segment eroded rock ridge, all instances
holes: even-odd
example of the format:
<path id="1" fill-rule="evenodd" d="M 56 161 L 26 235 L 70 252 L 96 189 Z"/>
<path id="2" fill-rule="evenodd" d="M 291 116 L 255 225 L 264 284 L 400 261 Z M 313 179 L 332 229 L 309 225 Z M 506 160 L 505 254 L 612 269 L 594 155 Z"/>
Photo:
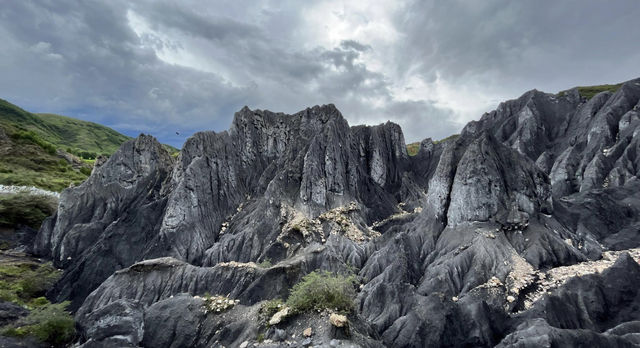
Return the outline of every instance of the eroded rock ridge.
<path id="1" fill-rule="evenodd" d="M 72 300 L 85 346 L 193 347 L 259 345 L 260 326 L 254 319 L 262 301 L 286 297 L 291 287 L 315 269 L 357 274 L 360 283 L 348 335 L 338 337 L 332 326 L 314 328 L 313 344 L 354 344 L 367 347 L 572 346 L 583 344 L 628 347 L 640 345 L 640 267 L 637 262 L 640 239 L 640 81 L 626 81 L 616 92 L 603 92 L 587 100 L 575 89 L 558 96 L 533 90 L 468 124 L 459 137 L 440 142 L 425 139 L 416 156 L 408 156 L 401 128 L 393 123 L 351 127 L 333 105 L 316 106 L 292 115 L 245 108 L 236 113 L 230 129 L 222 133 L 200 132 L 188 139 L 176 160 L 153 138 L 143 135 L 129 142 L 96 169 L 84 184 L 63 191 L 57 215 L 44 222 L 34 247 L 66 272 L 50 296 L 58 300 Z M 284 322 L 266 333 L 272 344 L 302 343 L 305 338 L 294 323 Z M 223 316 L 203 311 L 202 294 L 222 294 L 232 299 L 233 307 Z M 292 321 L 328 323 L 328 313 L 310 313 Z M 616 258 L 602 264 L 603 256 Z"/>

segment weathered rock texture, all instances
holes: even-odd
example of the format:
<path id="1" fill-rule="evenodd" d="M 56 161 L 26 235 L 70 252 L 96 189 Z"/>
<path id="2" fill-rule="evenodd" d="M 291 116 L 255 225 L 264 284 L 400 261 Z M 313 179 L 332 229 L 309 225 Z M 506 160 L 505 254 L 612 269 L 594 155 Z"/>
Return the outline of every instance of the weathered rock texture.
<path id="1" fill-rule="evenodd" d="M 357 273 L 360 282 L 354 313 L 349 315 L 349 330 L 332 331 L 330 326 L 313 326 L 318 337 L 306 338 L 296 330 L 322 320 L 301 315 L 268 330 L 265 338 L 280 346 L 288 343 L 403 347 L 472 346 L 567 346 L 585 344 L 626 347 L 640 345 L 640 297 L 636 291 L 640 269 L 631 256 L 622 256 L 605 270 L 565 275 L 567 270 L 587 268 L 607 250 L 623 250 L 640 247 L 640 157 L 640 80 L 631 80 L 614 93 L 604 92 L 586 101 L 574 89 L 560 96 L 532 90 L 467 125 L 460 136 L 443 142 L 423 141 L 417 156 L 408 156 L 401 129 L 395 124 L 350 127 L 334 105 L 316 106 L 292 115 L 243 108 L 235 116 L 229 132 L 200 132 L 188 139 L 175 163 L 154 138 L 143 136 L 129 142 L 95 171 L 83 185 L 63 191 L 57 215 L 45 222 L 38 235 L 36 249 L 66 271 L 51 295 L 57 300 L 72 299 L 84 346 L 208 347 L 212 345 L 237 346 L 258 341 L 262 328 L 254 319 L 263 300 L 286 297 L 292 285 L 314 269 Z M 205 312 L 201 296 L 207 293 L 224 295 L 240 303 L 225 313 Z M 549 285 L 541 276 L 557 274 L 563 273 L 562 283 Z"/>

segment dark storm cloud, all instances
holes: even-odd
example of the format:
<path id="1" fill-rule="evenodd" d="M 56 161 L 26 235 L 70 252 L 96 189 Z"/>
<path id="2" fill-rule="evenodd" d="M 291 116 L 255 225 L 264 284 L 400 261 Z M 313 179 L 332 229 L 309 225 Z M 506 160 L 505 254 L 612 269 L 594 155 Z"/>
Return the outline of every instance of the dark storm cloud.
<path id="1" fill-rule="evenodd" d="M 51 2 L 11 2 L 3 5 L 1 10 L 3 22 L 12 25 L 1 25 L 2 35 L 11 49 L 0 56 L 3 78 L 0 88 L 0 95 L 31 110 L 76 114 L 81 117 L 114 126 L 130 134 L 145 131 L 164 137 L 175 134 L 174 130 L 186 120 L 186 131 L 196 127 L 219 128 L 228 126 L 228 119 L 216 120 L 214 116 L 218 114 L 231 115 L 237 106 L 248 101 L 249 90 L 230 85 L 214 74 L 164 63 L 158 59 L 153 49 L 141 46 L 139 39 L 127 24 L 126 9 L 115 2 Z"/>
<path id="2" fill-rule="evenodd" d="M 409 73 L 418 73 L 426 80 L 434 80 L 437 75 L 458 84 L 475 77 L 486 83 L 488 87 L 500 90 L 512 90 L 519 94 L 525 89 L 539 88 L 551 92 L 579 84 L 612 83 L 640 76 L 640 67 L 637 63 L 640 55 L 637 43 L 640 42 L 640 5 L 635 0 L 597 1 L 572 0 L 562 1 L 413 1 L 396 14 L 395 23 L 407 39 L 403 44 L 400 66 L 411 66 L 415 68 Z"/>
<path id="3" fill-rule="evenodd" d="M 0 96 L 32 111 L 55 112 L 100 122 L 132 135 L 142 131 L 157 135 L 161 140 L 180 146 L 186 134 L 203 129 L 223 130 L 229 127 L 233 113 L 244 105 L 291 113 L 315 104 L 335 103 L 352 124 L 394 121 L 402 125 L 408 141 L 416 141 L 425 137 L 442 138 L 461 129 L 461 122 L 477 117 L 503 99 L 533 88 L 555 91 L 579 84 L 616 82 L 640 76 L 638 69 L 640 30 L 637 19 L 640 14 L 635 1 L 571 1 L 542 3 L 538 1 L 410 1 L 402 3 L 373 3 L 364 7 L 332 0 L 314 2 L 276 1 L 237 2 L 165 1 L 59 1 L 10 1 L 0 7 L 0 37 L 4 38 L 0 57 Z"/>

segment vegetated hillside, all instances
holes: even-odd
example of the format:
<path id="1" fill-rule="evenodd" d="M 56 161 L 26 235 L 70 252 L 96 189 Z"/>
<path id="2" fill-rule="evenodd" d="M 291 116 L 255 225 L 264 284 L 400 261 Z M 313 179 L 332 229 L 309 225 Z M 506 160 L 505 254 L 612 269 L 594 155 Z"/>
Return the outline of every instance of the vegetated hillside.
<path id="1" fill-rule="evenodd" d="M 60 191 L 72 184 L 76 185 L 84 181 L 90 173 L 95 159 L 100 155 L 108 156 L 115 152 L 122 144 L 130 138 L 112 129 L 95 123 L 79 120 L 64 116 L 49 114 L 36 114 L 28 112 L 0 98 L 0 184 L 13 185 L 34 186 L 53 191 Z M 170 153 L 178 153 L 177 149 L 164 145 Z"/>
<path id="2" fill-rule="evenodd" d="M 420 146 L 421 142 L 413 142 L 415 143 L 411 143 L 407 144 L 407 152 L 409 156 L 413 156 L 417 155 L 420 149 Z M 432 141 L 433 144 L 437 144 L 446 141 L 455 139 L 461 135 L 458 134 L 454 134 L 439 140 Z"/>
<path id="3" fill-rule="evenodd" d="M 92 165 L 77 157 L 57 149 L 52 144 L 47 142 L 33 133 L 14 131 L 6 131 L 0 127 L 0 184 L 6 185 L 33 186 L 52 191 L 60 191 L 72 184 L 76 185 L 84 181 L 90 173 Z"/>
<path id="4" fill-rule="evenodd" d="M 121 144 L 131 138 L 105 126 L 64 116 L 49 114 L 36 114 L 28 112 L 0 98 L 0 125 L 10 132 L 21 131 L 30 131 L 58 148 L 66 150 L 70 149 L 74 152 L 88 152 L 96 154 L 105 154 L 109 155 L 116 151 Z"/>
<path id="5" fill-rule="evenodd" d="M 587 99 L 587 100 L 592 98 L 594 96 L 599 93 L 608 91 L 613 93 L 617 91 L 622 85 L 622 83 L 618 84 L 611 84 L 588 86 L 581 86 L 575 87 L 582 98 L 583 97 Z M 565 90 L 558 93 L 561 96 L 565 95 L 569 90 Z"/>
<path id="6" fill-rule="evenodd" d="M 381 347 L 571 347 L 575 346 L 632 347 L 640 345 L 640 265 L 640 79 L 623 83 L 615 92 L 603 91 L 589 98 L 575 88 L 561 95 L 532 90 L 467 124 L 459 136 L 438 142 L 422 140 L 414 156 L 409 156 L 401 128 L 390 122 L 376 126 L 350 126 L 334 105 L 315 106 L 292 115 L 245 108 L 236 113 L 228 132 L 200 132 L 189 138 L 176 161 L 153 137 L 144 135 L 126 142 L 109 160 L 96 167 L 85 184 L 62 192 L 57 214 L 43 223 L 33 249 L 64 272 L 48 295 L 57 302 L 70 300 L 83 346 L 159 347 L 264 346 L 311 345 Z"/>

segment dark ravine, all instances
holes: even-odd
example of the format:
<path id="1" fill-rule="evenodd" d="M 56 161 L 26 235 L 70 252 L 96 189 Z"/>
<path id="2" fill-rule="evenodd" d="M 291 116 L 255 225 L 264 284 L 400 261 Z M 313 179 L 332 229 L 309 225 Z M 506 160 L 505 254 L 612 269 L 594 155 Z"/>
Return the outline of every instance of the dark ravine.
<path id="1" fill-rule="evenodd" d="M 48 296 L 56 300 L 72 300 L 83 347 L 139 346 L 162 347 L 260 346 L 287 346 L 286 342 L 302 345 L 302 325 L 317 324 L 312 344 L 409 347 L 512 346 L 522 347 L 594 345 L 631 348 L 640 344 L 640 266 L 625 252 L 604 272 L 576 276 L 529 301 L 540 288 L 540 274 L 565 265 L 590 265 L 607 251 L 640 248 L 640 79 L 625 82 L 617 92 L 603 92 L 587 100 L 574 89 L 557 96 L 533 90 L 468 124 L 459 137 L 440 142 L 423 140 L 416 156 L 408 156 L 401 128 L 393 123 L 351 127 L 333 105 L 316 106 L 292 115 L 245 108 L 236 113 L 228 132 L 200 132 L 189 138 L 175 161 L 153 137 L 143 135 L 124 144 L 80 186 L 63 190 L 57 214 L 44 222 L 33 249 L 64 269 L 64 275 Z M 316 268 L 342 273 L 355 271 L 361 280 L 348 336 L 337 336 L 328 323 L 328 313 L 314 313 L 293 317 L 266 332 L 266 341 L 258 343 L 259 327 L 254 319 L 262 301 L 285 297 L 293 285 Z M 202 297 L 205 293 L 226 295 L 240 302 L 223 315 L 202 312 Z"/>

